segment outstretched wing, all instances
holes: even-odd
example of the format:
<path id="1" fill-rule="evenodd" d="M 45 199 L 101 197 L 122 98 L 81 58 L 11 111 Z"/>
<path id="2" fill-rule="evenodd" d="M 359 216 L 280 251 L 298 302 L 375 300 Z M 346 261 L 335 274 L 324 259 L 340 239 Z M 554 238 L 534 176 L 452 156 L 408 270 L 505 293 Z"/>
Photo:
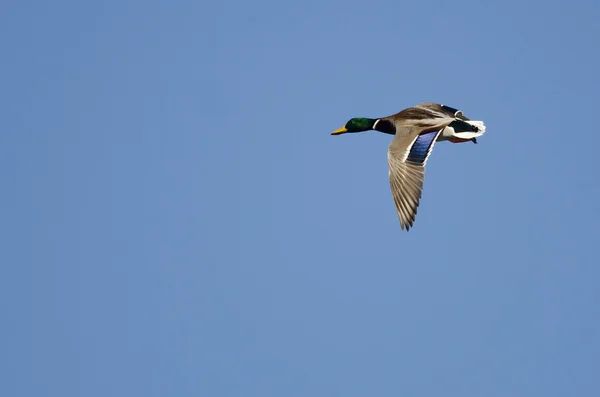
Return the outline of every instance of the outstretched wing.
<path id="1" fill-rule="evenodd" d="M 393 198 L 400 222 L 402 230 L 409 230 L 413 225 L 416 216 L 423 187 L 425 172 L 425 165 L 435 142 L 442 129 L 419 134 L 410 131 L 398 132 L 388 148 L 388 157 L 390 184 Z"/>

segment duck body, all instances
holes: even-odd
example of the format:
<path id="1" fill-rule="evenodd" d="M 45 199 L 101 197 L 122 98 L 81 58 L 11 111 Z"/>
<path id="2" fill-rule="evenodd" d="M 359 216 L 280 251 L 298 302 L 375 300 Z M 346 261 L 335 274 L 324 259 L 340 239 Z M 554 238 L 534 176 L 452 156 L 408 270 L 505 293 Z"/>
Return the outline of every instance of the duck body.
<path id="1" fill-rule="evenodd" d="M 449 141 L 453 143 L 472 142 L 477 144 L 477 138 L 485 133 L 485 124 L 481 121 L 473 121 L 468 118 L 459 110 L 448 106 L 430 102 L 425 102 L 392 115 L 375 119 L 369 118 L 354 118 L 348 121 L 345 126 L 333 132 L 332 135 L 373 130 L 395 135 L 388 149 L 388 158 L 390 185 L 394 202 L 402 229 L 407 231 L 413 226 L 422 193 L 426 163 L 435 143 L 439 141 Z"/>
<path id="2" fill-rule="evenodd" d="M 441 124 L 447 124 L 441 131 L 436 141 L 449 141 L 457 143 L 471 141 L 476 143 L 476 138 L 482 135 L 485 131 L 485 126 L 483 122 L 479 121 L 473 121 L 466 117 L 461 111 L 448 106 L 429 102 L 425 102 L 414 107 L 408 108 L 394 115 L 381 118 L 381 120 L 389 120 L 396 127 L 413 127 L 416 129 L 438 128 Z"/>

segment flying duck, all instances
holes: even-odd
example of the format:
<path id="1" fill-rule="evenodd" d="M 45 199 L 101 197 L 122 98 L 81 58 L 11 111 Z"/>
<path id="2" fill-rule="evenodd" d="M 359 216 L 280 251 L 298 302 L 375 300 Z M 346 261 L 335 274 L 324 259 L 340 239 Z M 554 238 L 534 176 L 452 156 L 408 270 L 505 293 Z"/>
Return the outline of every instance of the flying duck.
<path id="1" fill-rule="evenodd" d="M 403 110 L 393 115 L 379 118 L 368 118 L 360 117 L 351 119 L 341 128 L 332 132 L 331 135 L 336 135 L 374 130 L 389 134 L 394 135 L 388 150 L 388 158 L 390 185 L 394 202 L 402 230 L 408 231 L 413 225 L 416 216 L 423 187 L 426 162 L 436 141 L 449 141 L 453 143 L 472 142 L 477 144 L 477 138 L 485 133 L 485 124 L 481 121 L 473 121 L 468 118 L 459 110 L 445 105 L 429 102 L 425 102 Z"/>

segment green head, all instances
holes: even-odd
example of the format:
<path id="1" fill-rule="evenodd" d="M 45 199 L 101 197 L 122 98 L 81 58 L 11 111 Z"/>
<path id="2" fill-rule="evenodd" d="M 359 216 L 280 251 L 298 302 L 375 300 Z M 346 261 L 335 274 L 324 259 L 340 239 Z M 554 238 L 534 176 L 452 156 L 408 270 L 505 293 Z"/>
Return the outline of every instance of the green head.
<path id="1" fill-rule="evenodd" d="M 341 134 L 348 132 L 360 132 L 365 131 L 372 130 L 374 126 L 378 119 L 364 118 L 353 118 L 348 121 L 345 126 L 331 133 L 332 135 L 336 135 Z"/>

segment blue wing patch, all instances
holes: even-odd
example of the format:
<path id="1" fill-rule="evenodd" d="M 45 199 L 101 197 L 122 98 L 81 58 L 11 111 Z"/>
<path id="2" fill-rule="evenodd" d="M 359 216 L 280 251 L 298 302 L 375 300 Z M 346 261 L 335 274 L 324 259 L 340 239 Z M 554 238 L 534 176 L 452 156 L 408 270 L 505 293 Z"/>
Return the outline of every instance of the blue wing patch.
<path id="1" fill-rule="evenodd" d="M 408 155 L 407 160 L 411 162 L 423 165 L 425 162 L 438 135 L 439 135 L 440 131 L 434 131 L 420 134 L 413 144 Z"/>

